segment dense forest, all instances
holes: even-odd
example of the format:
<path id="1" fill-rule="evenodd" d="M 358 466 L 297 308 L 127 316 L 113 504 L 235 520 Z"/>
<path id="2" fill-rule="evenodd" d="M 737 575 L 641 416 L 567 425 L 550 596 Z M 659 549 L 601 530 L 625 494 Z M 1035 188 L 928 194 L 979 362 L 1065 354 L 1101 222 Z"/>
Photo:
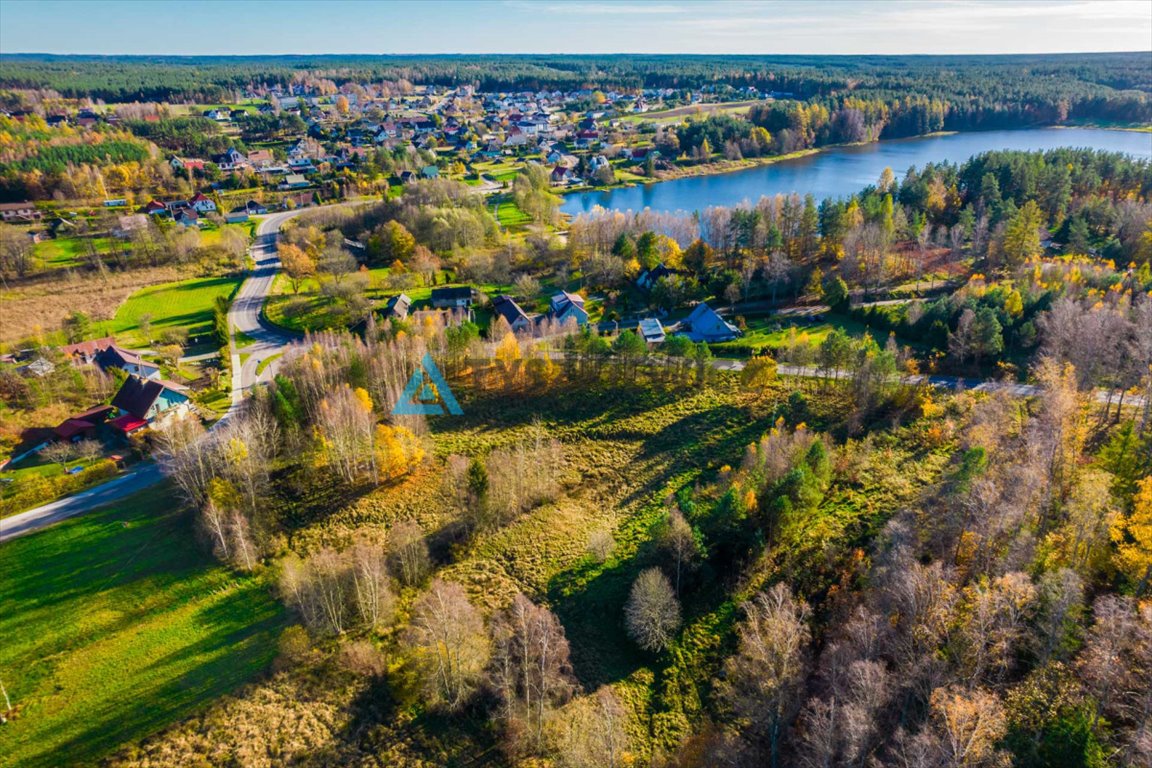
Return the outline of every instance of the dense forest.
<path id="1" fill-rule="evenodd" d="M 1142 121 L 1152 119 L 1150 63 L 1148 53 L 1063 55 L 872 57 L 788 56 L 404 56 L 130 57 L 7 55 L 0 59 L 0 87 L 53 90 L 67 97 L 88 97 L 109 102 L 140 101 L 194 101 L 212 104 L 251 87 L 289 84 L 309 76 L 326 78 L 338 83 L 388 80 L 447 86 L 472 83 L 483 91 L 607 88 L 633 91 L 645 88 L 710 89 L 720 93 L 750 87 L 819 102 L 831 110 L 856 95 L 890 106 L 909 100 L 926 108 L 910 110 L 909 125 L 932 126 L 931 112 L 945 111 L 944 127 L 986 128 L 1033 123 L 1061 123 L 1064 119 Z"/>

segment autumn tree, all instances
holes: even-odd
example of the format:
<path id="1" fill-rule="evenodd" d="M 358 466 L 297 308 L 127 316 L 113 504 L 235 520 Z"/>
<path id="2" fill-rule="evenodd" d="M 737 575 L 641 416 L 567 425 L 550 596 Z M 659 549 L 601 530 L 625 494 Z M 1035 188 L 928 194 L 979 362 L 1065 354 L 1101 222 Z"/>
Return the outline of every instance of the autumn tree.
<path id="1" fill-rule="evenodd" d="M 370 254 L 376 256 L 379 262 L 387 264 L 397 261 L 406 263 L 411 260 L 417 247 L 416 239 L 408 229 L 400 221 L 392 220 L 380 226 L 369 239 L 367 246 Z"/>
<path id="2" fill-rule="evenodd" d="M 934 690 L 930 700 L 931 715 L 928 726 L 912 739 L 906 751 L 923 755 L 929 765 L 952 766 L 959 768 L 1000 768 L 1008 764 L 1007 756 L 997 745 L 1007 733 L 1007 719 L 1001 702 L 994 693 L 982 689 L 968 690 L 953 687 Z"/>
<path id="3" fill-rule="evenodd" d="M 373 453 L 374 423 L 372 402 L 366 390 L 359 388 L 353 389 L 345 385 L 320 401 L 318 424 L 323 453 L 329 465 L 340 479 L 349 483 L 356 481 L 372 462 Z"/>
<path id="4" fill-rule="evenodd" d="M 375 467 L 378 479 L 389 480 L 398 478 L 413 470 L 424 460 L 425 451 L 418 437 L 409 429 L 403 426 L 377 424 L 374 437 Z"/>
<path id="5" fill-rule="evenodd" d="M 433 708 L 456 711 L 463 707 L 477 690 L 489 661 L 491 649 L 480 612 L 471 604 L 461 585 L 437 579 L 433 581 L 428 590 L 417 599 L 412 609 L 412 618 L 404 636 L 404 643 L 424 701 Z"/>
<path id="6" fill-rule="evenodd" d="M 767 355 L 752 358 L 746 362 L 741 373 L 741 384 L 751 392 L 762 392 L 777 379 L 777 362 Z"/>
<path id="7" fill-rule="evenodd" d="M 633 584 L 625 608 L 625 620 L 628 634 L 642 648 L 649 651 L 660 651 L 668 647 L 681 623 L 681 610 L 673 588 L 667 577 L 657 568 L 650 568 L 641 572 Z"/>
<path id="8" fill-rule="evenodd" d="M 287 242 L 282 242 L 277 246 L 278 254 L 282 268 L 292 287 L 293 293 L 298 294 L 301 287 L 306 280 L 315 277 L 317 268 L 316 261 L 310 254 L 300 247 Z"/>
<path id="9" fill-rule="evenodd" d="M 1116 520 L 1112 528 L 1112 537 L 1116 544 L 1116 554 L 1117 566 L 1135 586 L 1137 594 L 1144 594 L 1152 580 L 1152 475 L 1138 482 L 1131 513 Z"/>

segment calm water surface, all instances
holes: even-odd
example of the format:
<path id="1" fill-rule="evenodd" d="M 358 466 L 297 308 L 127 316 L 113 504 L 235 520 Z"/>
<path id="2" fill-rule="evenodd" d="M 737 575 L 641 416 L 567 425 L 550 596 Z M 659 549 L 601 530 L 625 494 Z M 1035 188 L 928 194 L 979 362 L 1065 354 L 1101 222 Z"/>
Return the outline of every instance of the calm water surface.
<path id="1" fill-rule="evenodd" d="M 1152 160 L 1152 133 L 1078 128 L 1050 128 L 1009 131 L 970 132 L 943 136 L 886 141 L 867 145 L 830 149 L 814 155 L 717 175 L 691 177 L 616 190 L 573 193 L 565 197 L 561 211 L 574 215 L 600 207 L 619 210 L 694 211 L 713 206 L 730 206 L 780 193 L 813 194 L 818 201 L 827 197 L 846 197 L 877 181 L 884 167 L 891 167 L 899 179 L 910 166 L 922 167 L 929 162 L 960 163 L 979 153 L 992 150 L 1046 150 L 1061 147 L 1083 147 L 1122 152 Z"/>

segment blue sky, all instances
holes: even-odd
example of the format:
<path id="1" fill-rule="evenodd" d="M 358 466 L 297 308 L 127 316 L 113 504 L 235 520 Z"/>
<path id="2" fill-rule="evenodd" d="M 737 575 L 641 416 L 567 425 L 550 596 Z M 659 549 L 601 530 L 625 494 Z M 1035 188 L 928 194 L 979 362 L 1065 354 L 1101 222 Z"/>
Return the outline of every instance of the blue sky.
<path id="1" fill-rule="evenodd" d="M 782 53 L 847 54 L 1054 52 L 1144 50 L 1152 49 L 1152 1 L 1139 0 L 813 0 L 808 2 L 768 0 L 393 0 L 389 2 L 277 0 L 0 0 L 0 53 L 29 52 L 113 54 L 432 53 L 615 53 Z"/>

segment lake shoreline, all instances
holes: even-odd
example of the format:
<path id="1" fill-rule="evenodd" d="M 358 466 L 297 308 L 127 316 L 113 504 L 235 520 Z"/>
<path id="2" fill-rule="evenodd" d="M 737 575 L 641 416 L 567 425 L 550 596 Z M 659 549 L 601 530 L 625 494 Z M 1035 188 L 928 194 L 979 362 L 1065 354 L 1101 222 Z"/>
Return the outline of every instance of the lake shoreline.
<path id="1" fill-rule="evenodd" d="M 658 173 L 655 178 L 631 178 L 606 187 L 580 187 L 562 192 L 561 214 L 570 218 L 589 212 L 595 205 L 613 210 L 702 210 L 702 207 L 662 207 L 654 201 L 640 206 L 627 204 L 607 205 L 606 201 L 617 196 L 633 199 L 642 196 L 645 200 L 670 186 L 665 182 L 680 182 L 697 179 L 702 182 L 719 177 L 741 177 L 743 172 L 769 169 L 773 166 L 787 166 L 786 161 L 806 159 L 819 163 L 851 150 L 873 148 L 878 153 L 885 153 L 887 148 L 897 149 L 936 139 L 952 139 L 959 136 L 974 139 L 991 135 L 1021 135 L 1037 132 L 1049 132 L 1053 135 L 1067 131 L 1092 131 L 1125 133 L 1130 136 L 1148 133 L 1152 127 L 1130 126 L 1125 127 L 1045 126 L 1040 128 L 1002 129 L 987 131 L 943 131 L 896 139 L 828 145 L 775 156 L 734 160 L 721 160 L 713 163 L 692 165 Z M 818 199 L 856 193 L 869 182 L 865 181 L 849 191 L 838 191 L 830 194 L 822 190 L 792 189 L 799 194 L 812 193 Z M 891 167 L 899 177 L 908 167 L 903 157 L 895 157 L 884 167 Z M 942 152 L 940 157 L 927 158 L 911 164 L 921 165 L 925 162 L 958 161 Z M 593 204 L 578 208 L 574 201 L 593 199 Z M 768 195 L 791 193 L 785 191 L 768 189 L 762 193 Z M 993 139 L 984 151 L 1007 147 L 996 147 Z M 730 205 L 734 203 L 708 201 L 707 205 Z M 1047 151 L 1054 146 L 1037 146 L 1034 151 Z M 882 168 L 875 171 L 877 179 Z M 645 190 L 638 195 L 636 189 Z"/>

